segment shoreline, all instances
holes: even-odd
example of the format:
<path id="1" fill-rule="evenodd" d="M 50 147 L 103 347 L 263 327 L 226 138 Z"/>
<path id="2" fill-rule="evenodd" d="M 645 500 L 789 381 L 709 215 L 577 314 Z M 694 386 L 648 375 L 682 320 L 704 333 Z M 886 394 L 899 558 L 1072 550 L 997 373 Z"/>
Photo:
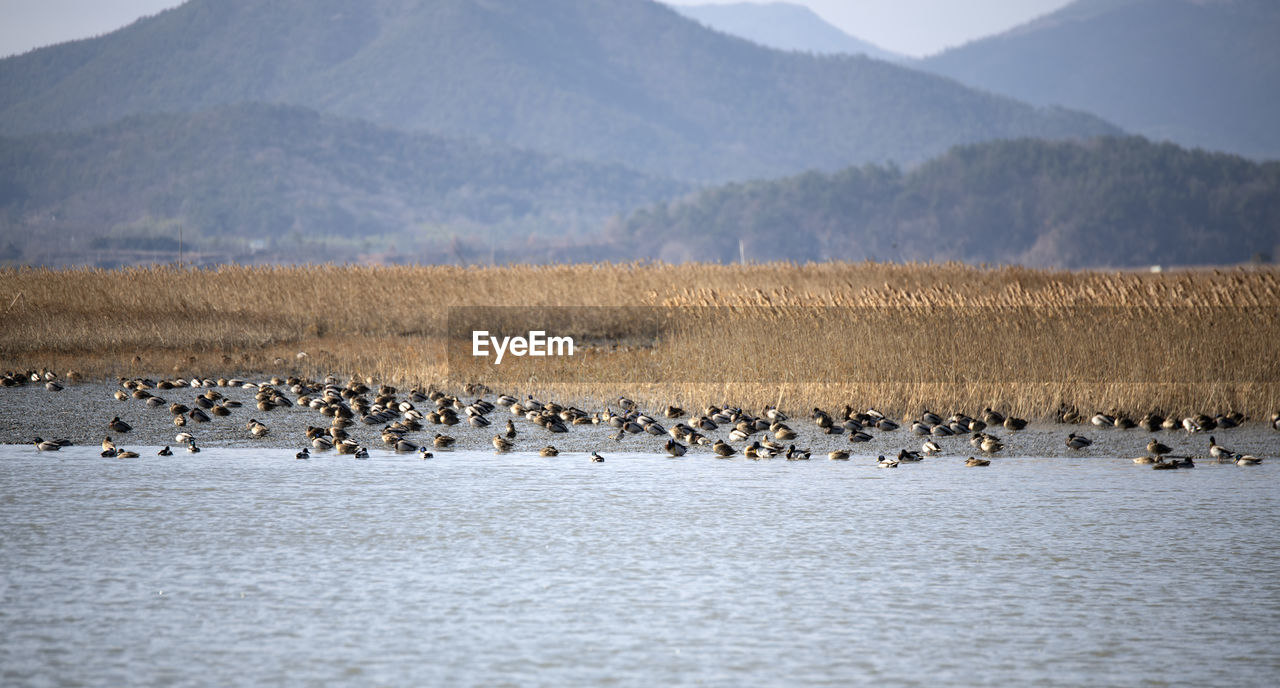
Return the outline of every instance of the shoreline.
<path id="1" fill-rule="evenodd" d="M 253 448 L 290 453 L 308 445 L 306 427 L 329 427 L 332 419 L 311 408 L 296 405 L 297 396 L 285 385 L 275 386 L 292 404 L 264 412 L 255 406 L 256 388 L 217 386 L 149 390 L 166 399 L 163 405 L 150 407 L 140 399 L 117 400 L 113 395 L 124 387 L 106 382 L 82 382 L 53 393 L 40 386 L 0 388 L 0 444 L 30 445 L 34 437 L 71 440 L 76 447 L 97 447 L 104 437 L 111 436 L 119 448 L 173 447 L 176 457 L 186 453 L 174 437 L 180 432 L 191 432 L 201 448 Z M 1210 435 L 1235 451 L 1268 457 L 1280 436 L 1265 419 L 1250 419 L 1238 427 L 1191 434 L 1180 429 L 1151 432 L 1141 429 L 1100 428 L 1085 422 L 1073 424 L 1032 420 L 1024 431 L 1011 431 L 999 426 L 987 430 L 1005 445 L 993 458 L 1006 456 L 1131 458 L 1144 455 L 1146 443 L 1153 438 L 1171 446 L 1175 455 L 1207 459 Z M 568 425 L 566 433 L 553 433 L 499 405 L 484 415 L 493 425 L 473 428 L 460 411 L 460 424 L 449 426 L 424 422 L 421 430 L 408 432 L 403 437 L 414 445 L 428 444 L 436 432 L 456 438 L 455 451 L 493 452 L 492 436 L 502 433 L 509 418 L 517 430 L 514 453 L 533 453 L 550 444 L 565 453 L 618 452 L 668 456 L 662 448 L 669 435 L 628 434 L 620 441 L 611 438 L 617 431 L 607 424 Z M 807 415 L 784 420 L 798 437 L 780 443 L 812 451 L 814 460 L 826 460 L 828 450 L 850 451 L 856 456 L 896 455 L 899 450 L 920 451 L 924 440 L 933 439 L 943 448 L 939 459 L 973 456 L 992 458 L 971 445 L 967 434 L 948 437 L 923 437 L 911 432 L 909 420 L 890 432 L 868 427 L 872 441 L 852 444 L 847 434 L 827 435 Z M 184 427 L 174 426 L 168 404 L 176 402 L 191 406 L 198 395 L 210 391 L 243 405 L 203 423 L 188 421 Z M 404 417 L 397 412 L 369 425 L 357 418 L 346 430 L 356 442 L 372 451 L 389 449 L 380 436 L 384 427 Z M 765 430 L 743 440 L 730 438 L 731 423 L 703 432 L 710 440 L 724 439 L 740 453 L 752 442 L 770 436 Z M 691 423 L 703 410 L 675 419 L 663 418 L 660 408 L 643 408 L 666 430 L 678 422 Z M 1087 435 L 1094 445 L 1078 451 L 1067 448 L 1064 439 L 1071 432 Z M 265 437 L 255 437 L 245 426 L 253 418 L 270 428 Z M 106 425 L 115 416 L 133 426 L 129 433 L 112 432 Z M 688 456 L 714 456 L 709 446 L 690 446 Z M 413 403 L 415 409 L 424 413 L 437 407 L 430 400 Z M 496 393 L 464 397 L 466 404 L 480 397 L 494 403 Z M 584 405 L 581 410 L 595 414 L 606 408 Z M 316 455 L 351 458 L 330 450 Z M 397 402 L 407 400 L 407 390 L 398 390 Z M 249 377 L 250 386 L 269 382 Z M 375 387 L 366 398 L 377 396 Z"/>

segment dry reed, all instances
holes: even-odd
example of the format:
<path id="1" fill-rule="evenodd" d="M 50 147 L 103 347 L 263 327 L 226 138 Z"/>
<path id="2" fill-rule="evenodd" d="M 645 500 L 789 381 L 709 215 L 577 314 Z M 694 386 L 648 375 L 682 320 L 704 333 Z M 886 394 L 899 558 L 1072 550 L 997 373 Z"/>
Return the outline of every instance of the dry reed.
<path id="1" fill-rule="evenodd" d="M 0 270 L 0 296 L 7 308 L 0 340 L 0 365 L 7 369 L 75 369 L 90 377 L 137 375 L 217 375 L 261 372 L 370 377 L 397 383 L 455 387 L 479 380 L 498 390 L 604 402 L 622 394 L 651 403 L 777 405 L 794 411 L 851 404 L 907 415 L 924 408 L 976 411 L 987 405 L 1024 415 L 1047 417 L 1061 406 L 1138 413 L 1157 408 L 1169 413 L 1238 410 L 1258 417 L 1280 406 L 1280 289 L 1275 270 L 1236 270 L 1163 273 L 1061 272 L 963 266 L 822 263 L 810 265 L 587 265 L 483 267 L 223 267 L 215 269 Z M 448 308 L 494 305 L 530 308 L 560 306 L 642 307 L 690 313 L 654 341 L 591 348 L 571 375 L 545 368 L 553 362 L 524 359 L 498 370 L 446 365 Z M 624 338 L 629 334 L 624 324 L 609 324 L 609 333 Z"/>

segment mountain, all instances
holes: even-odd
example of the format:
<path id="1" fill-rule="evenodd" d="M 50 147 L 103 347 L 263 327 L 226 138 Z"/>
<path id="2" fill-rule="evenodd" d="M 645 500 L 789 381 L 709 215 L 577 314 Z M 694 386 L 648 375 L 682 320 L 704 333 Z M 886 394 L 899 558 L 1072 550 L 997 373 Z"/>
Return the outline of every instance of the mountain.
<path id="1" fill-rule="evenodd" d="M 927 159 L 958 143 L 1022 136 L 1065 138 L 1115 133 L 1119 130 L 1094 116 L 1058 109 L 1036 109 L 1008 98 L 975 91 L 951 80 L 862 57 L 809 55 L 774 51 L 708 29 L 651 0 L 276 0 L 194 0 L 100 37 L 48 47 L 0 61 L 0 134 L 13 135 L 98 126 L 129 115 L 196 111 L 244 100 L 285 103 L 401 129 L 485 139 L 565 156 L 624 164 L 657 176 L 693 180 L 745 179 L 891 159 L 904 164 Z"/>
<path id="2" fill-rule="evenodd" d="M 748 260 L 872 260 L 955 261 L 1071 268 L 1227 264 L 1276 256 L 1280 249 L 1280 163 L 1261 164 L 1236 156 L 1153 143 L 1141 137 L 1102 138 L 1086 143 L 1027 140 L 992 142 L 962 146 L 911 171 L 871 165 L 826 174 L 813 172 L 780 180 L 727 185 L 703 192 L 689 200 L 639 210 L 615 230 L 624 246 L 643 247 L 649 256 L 671 261 L 692 260 L 737 261 L 742 253 Z"/>
<path id="3" fill-rule="evenodd" d="M 451 261 L 458 237 L 530 241 L 545 250 L 557 243 L 549 239 L 596 229 L 609 216 L 685 192 L 684 184 L 647 177 L 619 166 L 567 160 L 509 147 L 400 132 L 290 106 L 241 104 L 197 113 L 135 116 L 92 130 L 0 139 L 0 259 L 24 264 L 120 263 L 176 260 L 180 227 L 187 257 L 204 253 L 212 259 L 267 260 L 283 262 L 350 260 L 360 253 L 384 252 L 383 260 Z"/>
<path id="4" fill-rule="evenodd" d="M 916 63 L 920 67 L 980 88 L 1041 105 L 1054 104 L 1093 112 L 1133 132 L 1163 140 L 1266 159 L 1280 159 L 1280 41 L 1280 4 L 1270 0 L 1081 0 L 1053 13 L 1000 35 L 964 45 Z"/>
<path id="5" fill-rule="evenodd" d="M 905 57 L 883 49 L 869 42 L 853 37 L 827 22 L 805 6 L 786 3 L 763 3 L 741 2 L 728 4 L 672 6 L 677 12 L 717 31 L 742 38 L 767 47 L 787 51 L 811 52 L 821 54 L 862 54 L 872 58 L 893 62 L 903 61 Z"/>

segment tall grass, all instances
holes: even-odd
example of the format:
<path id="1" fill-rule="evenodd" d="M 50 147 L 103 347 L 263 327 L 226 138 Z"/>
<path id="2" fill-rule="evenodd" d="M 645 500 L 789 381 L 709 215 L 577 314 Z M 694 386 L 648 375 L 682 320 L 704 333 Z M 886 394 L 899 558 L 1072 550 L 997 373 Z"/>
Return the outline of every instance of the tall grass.
<path id="1" fill-rule="evenodd" d="M 624 394 L 649 403 L 779 405 L 794 411 L 850 404 L 910 415 L 922 408 L 976 411 L 987 405 L 1030 416 L 1049 416 L 1061 406 L 1135 413 L 1235 410 L 1258 416 L 1280 407 L 1280 273 L 1264 269 L 1165 273 L 1057 272 L 961 265 L 812 264 L 808 265 L 584 265 L 483 267 L 223 267 L 215 269 L 0 270 L 0 307 L 6 307 L 0 339 L 0 365 L 7 369 L 75 369 L 88 376 L 266 373 L 352 376 L 448 388 L 479 380 L 499 390 L 603 402 Z M 518 360 L 497 369 L 446 365 L 446 329 L 449 306 L 655 306 L 690 313 L 655 342 L 592 347 L 571 375 L 548 371 L 549 361 Z"/>

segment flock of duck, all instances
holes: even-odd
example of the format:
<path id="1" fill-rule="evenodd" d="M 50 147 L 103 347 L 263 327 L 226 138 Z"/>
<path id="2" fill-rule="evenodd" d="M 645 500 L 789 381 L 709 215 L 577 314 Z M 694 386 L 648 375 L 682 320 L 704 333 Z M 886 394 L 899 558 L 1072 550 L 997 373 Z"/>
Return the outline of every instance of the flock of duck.
<path id="1" fill-rule="evenodd" d="M 159 413 L 167 410 L 179 431 L 174 440 L 192 454 L 200 451 L 194 430 L 200 425 L 230 415 L 244 403 L 230 398 L 220 388 L 252 389 L 254 404 L 262 414 L 293 407 L 310 409 L 327 422 L 304 428 L 307 446 L 293 455 L 296 460 L 311 459 L 312 450 L 369 459 L 369 449 L 352 437 L 350 428 L 356 424 L 379 427 L 380 440 L 392 451 L 433 458 L 432 450 L 454 448 L 458 439 L 438 431 L 420 441 L 411 438 L 429 426 L 489 428 L 499 407 L 512 414 L 490 441 L 496 453 L 505 453 L 529 446 L 529 434 L 549 439 L 578 425 L 607 426 L 614 431 L 608 438 L 620 444 L 630 436 L 666 437 L 661 450 L 676 458 L 703 446 L 718 458 L 810 460 L 812 451 L 796 447 L 800 434 L 791 418 L 772 406 L 757 415 L 740 408 L 711 406 L 694 415 L 676 406 L 666 406 L 657 417 L 644 413 L 634 401 L 623 398 L 595 413 L 574 406 L 503 395 L 486 401 L 489 390 L 480 385 L 466 385 L 465 393 L 476 398 L 468 403 L 453 394 L 415 388 L 403 394 L 389 385 L 376 386 L 353 379 L 341 384 L 334 376 L 319 382 L 298 377 L 274 378 L 261 384 L 233 378 L 122 379 L 113 397 L 122 402 L 137 401 Z M 991 432 L 999 428 L 1014 434 L 1027 428 L 1027 421 L 986 408 L 975 417 L 958 412 L 946 418 L 927 410 L 908 423 L 901 423 L 872 408 L 860 412 L 847 405 L 839 414 L 816 408 L 808 416 L 820 434 L 845 437 L 853 445 L 872 441 L 875 433 L 895 433 L 905 424 L 909 432 L 923 439 L 920 450 L 900 449 L 895 457 L 876 456 L 876 466 L 890 468 L 944 453 L 941 438 L 966 436 L 975 454 L 991 457 L 1005 450 L 1005 440 Z M 1234 427 L 1245 420 L 1240 414 L 1200 415 L 1177 418 L 1150 413 L 1137 420 L 1098 412 L 1087 420 L 1097 428 L 1180 430 L 1190 434 Z M 1195 467 L 1191 456 L 1173 456 L 1173 448 L 1152 438 L 1146 445 L 1146 453 L 1132 460 L 1159 470 Z M 104 425 L 110 434 L 101 442 L 101 457 L 134 458 L 138 453 L 118 446 L 112 438 L 131 432 L 131 425 L 117 416 Z M 31 371 L 0 376 L 3 387 L 35 382 L 54 392 L 64 387 L 53 373 Z M 1261 458 L 1228 450 L 1209 436 L 1208 456 L 1215 462 L 1258 465 Z M 255 416 L 243 423 L 247 438 L 266 438 L 273 431 Z M 1093 440 L 1073 431 L 1065 437 L 1065 446 L 1074 451 L 1089 447 Z M 71 442 L 36 438 L 32 442 L 41 451 L 57 451 Z M 1064 408 L 1056 415 L 1060 423 L 1081 423 L 1085 419 L 1076 411 Z M 854 452 L 838 448 L 827 453 L 828 460 L 848 462 Z M 162 395 L 178 396 L 184 391 L 198 390 L 190 403 L 166 400 Z M 561 452 L 550 442 L 538 450 L 539 456 L 556 457 Z M 967 457 L 965 467 L 990 466 L 990 458 Z M 1280 431 L 1279 412 L 1271 417 L 1270 426 Z M 591 451 L 591 462 L 605 461 L 599 451 Z M 158 455 L 171 456 L 174 450 L 166 445 Z"/>

